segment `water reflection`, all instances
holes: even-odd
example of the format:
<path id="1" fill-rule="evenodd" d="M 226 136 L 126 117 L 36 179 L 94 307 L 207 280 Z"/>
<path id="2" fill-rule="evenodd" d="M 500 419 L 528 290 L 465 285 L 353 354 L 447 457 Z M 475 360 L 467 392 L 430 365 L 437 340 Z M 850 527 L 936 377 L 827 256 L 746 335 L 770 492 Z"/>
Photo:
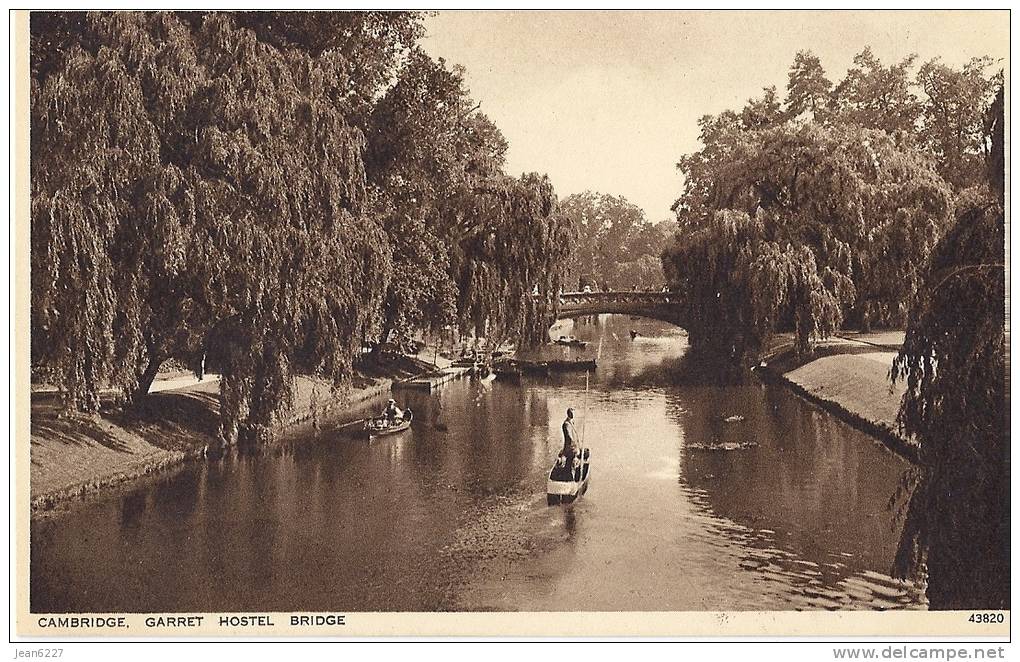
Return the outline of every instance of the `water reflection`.
<path id="1" fill-rule="evenodd" d="M 576 513 L 575 508 L 567 508 L 563 510 L 564 514 L 564 529 L 571 538 L 575 532 L 577 524 Z"/>
<path id="2" fill-rule="evenodd" d="M 431 394 L 410 393 L 400 396 L 416 413 L 410 431 L 369 441 L 353 437 L 336 421 L 295 429 L 277 450 L 234 454 L 155 477 L 32 524 L 32 608 L 36 611 L 438 610 L 457 609 L 589 610 L 890 608 L 922 604 L 918 590 L 887 577 L 899 531 L 887 504 L 905 465 L 882 447 L 780 389 L 756 384 L 705 386 L 684 378 L 686 339 L 681 331 L 656 322 L 609 316 L 561 326 L 554 334 L 578 336 L 590 342 L 582 355 L 598 357 L 586 394 L 584 373 L 525 379 L 520 384 L 459 381 Z M 544 499 L 545 471 L 561 445 L 559 426 L 568 405 L 577 408 L 594 461 L 589 494 L 572 506 L 547 508 Z M 384 398 L 361 405 L 363 412 L 378 410 Z"/>

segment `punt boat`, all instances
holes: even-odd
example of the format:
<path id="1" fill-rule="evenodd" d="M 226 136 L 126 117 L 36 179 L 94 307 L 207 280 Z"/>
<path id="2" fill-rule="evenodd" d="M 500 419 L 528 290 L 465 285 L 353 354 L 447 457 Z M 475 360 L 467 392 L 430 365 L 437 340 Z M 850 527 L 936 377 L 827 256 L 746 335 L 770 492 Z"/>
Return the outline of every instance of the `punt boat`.
<path id="1" fill-rule="evenodd" d="M 560 466 L 556 460 L 550 471 L 547 483 L 547 505 L 553 505 L 564 503 L 571 503 L 582 496 L 586 492 L 590 478 L 590 449 L 586 448 L 581 452 L 581 459 L 580 467 L 572 471 Z"/>

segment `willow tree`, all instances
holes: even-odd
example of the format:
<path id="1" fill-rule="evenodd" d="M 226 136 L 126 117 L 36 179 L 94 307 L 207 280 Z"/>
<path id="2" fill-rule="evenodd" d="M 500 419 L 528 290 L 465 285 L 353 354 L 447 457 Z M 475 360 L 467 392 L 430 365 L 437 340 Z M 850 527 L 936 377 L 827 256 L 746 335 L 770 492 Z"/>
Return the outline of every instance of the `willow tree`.
<path id="1" fill-rule="evenodd" d="M 210 340 L 221 352 L 224 437 L 229 440 L 238 435 L 265 436 L 275 414 L 288 404 L 295 361 L 341 385 L 350 377 L 362 340 L 374 330 L 388 271 L 389 255 L 382 228 L 366 210 L 362 133 L 347 122 L 344 102 L 347 63 L 333 50 L 316 58 L 299 49 L 281 50 L 258 40 L 252 31 L 236 28 L 229 16 L 213 15 L 205 19 L 196 35 L 200 63 L 210 78 L 200 102 L 206 119 L 194 146 L 190 163 L 196 178 L 196 215 L 204 232 L 197 234 L 206 255 L 203 297 L 217 313 Z"/>
<path id="2" fill-rule="evenodd" d="M 51 371 L 74 405 L 95 410 L 99 386 L 106 382 L 131 392 L 152 366 L 181 350 L 179 338 L 199 339 L 220 364 L 224 439 L 266 435 L 275 415 L 287 406 L 297 366 L 331 378 L 338 387 L 348 379 L 363 338 L 377 331 L 379 308 L 389 269 L 389 249 L 381 226 L 367 210 L 362 133 L 347 120 L 353 109 L 346 102 L 351 66 L 336 49 L 313 55 L 301 48 L 278 48 L 237 25 L 229 14 L 94 13 L 83 18 L 94 53 L 73 47 L 47 59 L 48 73 L 34 82 L 33 107 L 33 361 Z"/>
<path id="3" fill-rule="evenodd" d="M 448 68 L 442 60 L 434 60 L 418 48 L 410 52 L 394 84 L 375 106 L 369 122 L 367 163 L 369 180 L 377 192 L 375 196 L 377 212 L 394 244 L 394 272 L 384 306 L 384 336 L 395 330 L 402 337 L 419 330 L 433 331 L 455 321 L 457 294 L 454 261 L 459 242 L 463 239 L 487 182 L 494 177 L 502 177 L 501 168 L 507 145 L 501 134 L 477 108 L 464 87 L 462 68 Z"/>
<path id="4" fill-rule="evenodd" d="M 547 176 L 532 173 L 504 179 L 486 202 L 485 223 L 464 242 L 459 284 L 462 324 L 499 342 L 505 339 L 531 344 L 543 339 L 553 319 L 573 238 L 573 227 L 567 218 L 558 213 L 555 192 Z"/>
<path id="5" fill-rule="evenodd" d="M 173 205 L 166 191 L 182 178 L 180 170 L 161 161 L 161 137 L 152 117 L 136 63 L 126 61 L 116 46 L 100 45 L 92 53 L 75 45 L 47 59 L 48 76 L 33 79 L 31 152 L 32 226 L 32 362 L 63 391 L 69 406 L 86 411 L 97 411 L 99 389 L 109 384 L 133 390 L 146 359 L 145 331 L 149 321 L 149 288 L 155 279 L 175 275 L 183 266 L 190 210 L 186 198 Z M 102 37 L 96 29 L 92 34 L 96 42 Z M 90 26 L 103 18 L 92 17 Z"/>
<path id="6" fill-rule="evenodd" d="M 401 63 L 404 55 L 424 34 L 423 13 L 415 11 L 393 11 L 373 10 L 351 11 L 260 10 L 232 12 L 232 16 L 238 26 L 254 30 L 258 39 L 281 50 L 301 50 L 316 58 L 327 52 L 337 52 L 345 63 L 345 74 L 348 79 L 347 97 L 356 110 L 371 107 L 374 97 L 389 85 Z"/>
<path id="7" fill-rule="evenodd" d="M 433 59 L 420 50 L 412 50 L 394 85 L 377 103 L 369 125 L 368 178 L 378 191 L 378 212 L 394 245 L 394 268 L 384 306 L 384 328 L 408 334 L 458 321 L 464 330 L 493 338 L 534 339 L 539 317 L 545 319 L 556 298 L 532 299 L 533 287 L 538 286 L 541 293 L 558 292 L 564 256 L 570 245 L 561 232 L 565 225 L 555 213 L 556 200 L 549 180 L 532 174 L 515 180 L 503 172 L 507 143 L 497 127 L 479 109 L 465 87 L 463 70 Z"/>
<path id="8" fill-rule="evenodd" d="M 799 350 L 838 329 L 849 314 L 885 319 L 903 313 L 902 304 L 914 294 L 920 268 L 928 256 L 934 241 L 944 230 L 952 205 L 951 193 L 922 154 L 898 144 L 884 132 L 853 127 L 822 127 L 815 123 L 774 123 L 757 130 L 736 114 L 702 119 L 704 150 L 683 158 L 679 165 L 686 178 L 685 191 L 675 206 L 680 226 L 676 244 L 664 255 L 664 268 L 673 288 L 687 296 L 688 317 L 692 320 L 692 337 L 740 363 L 754 363 L 773 332 L 779 328 L 793 329 Z"/>
<path id="9" fill-rule="evenodd" d="M 899 418 L 904 430 L 920 440 L 920 479 L 910 499 L 896 569 L 903 575 L 926 575 L 929 604 L 935 609 L 1008 609 L 1010 604 L 1010 481 L 1009 418 L 1005 324 L 1005 228 L 1003 190 L 1003 91 L 987 114 L 991 141 L 986 195 L 961 209 L 952 228 L 936 247 L 910 318 L 903 347 L 893 364 L 892 377 L 907 382 Z"/>

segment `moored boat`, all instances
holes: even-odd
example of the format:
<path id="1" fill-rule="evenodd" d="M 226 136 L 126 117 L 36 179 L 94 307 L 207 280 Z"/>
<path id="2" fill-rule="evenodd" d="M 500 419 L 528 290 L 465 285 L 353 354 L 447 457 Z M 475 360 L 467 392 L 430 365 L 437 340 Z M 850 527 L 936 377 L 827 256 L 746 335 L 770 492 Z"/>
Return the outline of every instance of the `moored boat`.
<path id="1" fill-rule="evenodd" d="M 546 361 L 549 370 L 554 371 L 569 371 L 592 370 L 596 368 L 596 359 L 582 360 L 563 360 L 557 359 Z"/>
<path id="2" fill-rule="evenodd" d="M 548 374 L 552 372 L 557 372 L 591 370 L 596 369 L 596 362 L 594 359 L 584 360 L 573 360 L 553 359 L 555 360 L 537 361 L 515 360 L 508 365 L 522 372 L 529 373 Z"/>
<path id="3" fill-rule="evenodd" d="M 565 346 L 580 348 L 582 349 L 586 347 L 588 343 L 580 340 L 572 336 L 560 336 L 554 343 Z"/>
<path id="4" fill-rule="evenodd" d="M 413 413 L 409 408 L 404 410 L 402 417 L 392 421 L 385 416 L 370 418 L 365 420 L 365 431 L 369 437 L 374 437 L 398 433 L 407 430 L 411 425 L 413 417 Z"/>
<path id="5" fill-rule="evenodd" d="M 522 377 L 522 371 L 517 367 L 506 364 L 502 364 L 494 367 L 494 372 L 500 380 L 520 381 Z"/>
<path id="6" fill-rule="evenodd" d="M 553 505 L 564 503 L 571 503 L 582 496 L 586 492 L 590 479 L 590 449 L 586 448 L 581 452 L 581 459 L 580 466 L 572 470 L 560 465 L 559 461 L 554 461 L 547 480 L 547 505 Z"/>
<path id="7" fill-rule="evenodd" d="M 537 374 L 548 374 L 552 372 L 568 372 L 595 369 L 595 359 L 582 360 L 578 359 L 573 361 L 562 359 L 554 359 L 547 361 L 525 361 L 518 359 L 501 362 L 496 365 L 496 371 L 501 376 L 506 372 Z"/>
<path id="8" fill-rule="evenodd" d="M 551 360 L 540 360 L 504 359 L 493 364 L 492 369 L 500 378 L 520 379 L 523 374 L 536 375 L 548 375 L 554 372 L 595 371 L 596 366 L 596 359 L 578 360 L 555 359 Z"/>

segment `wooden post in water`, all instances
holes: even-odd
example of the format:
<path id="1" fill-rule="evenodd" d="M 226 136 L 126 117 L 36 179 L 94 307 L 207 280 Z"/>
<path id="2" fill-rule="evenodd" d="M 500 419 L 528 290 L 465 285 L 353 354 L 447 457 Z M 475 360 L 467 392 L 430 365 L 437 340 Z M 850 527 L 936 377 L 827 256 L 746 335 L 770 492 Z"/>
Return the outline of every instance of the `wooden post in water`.
<path id="1" fill-rule="evenodd" d="M 584 414 L 584 418 L 582 422 L 581 448 L 582 454 L 584 449 L 584 444 L 586 423 L 588 412 L 588 402 L 589 380 L 589 370 L 585 371 L 586 378 L 585 401 Z"/>

